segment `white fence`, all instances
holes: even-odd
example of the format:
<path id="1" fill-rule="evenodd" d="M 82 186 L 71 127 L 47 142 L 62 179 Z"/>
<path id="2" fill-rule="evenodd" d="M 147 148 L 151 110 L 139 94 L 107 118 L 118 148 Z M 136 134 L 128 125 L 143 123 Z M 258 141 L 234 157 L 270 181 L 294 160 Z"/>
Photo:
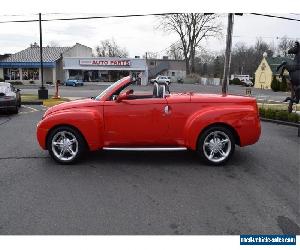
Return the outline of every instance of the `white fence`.
<path id="1" fill-rule="evenodd" d="M 219 78 L 209 78 L 201 77 L 199 81 L 199 84 L 206 85 L 221 85 L 221 79 Z"/>

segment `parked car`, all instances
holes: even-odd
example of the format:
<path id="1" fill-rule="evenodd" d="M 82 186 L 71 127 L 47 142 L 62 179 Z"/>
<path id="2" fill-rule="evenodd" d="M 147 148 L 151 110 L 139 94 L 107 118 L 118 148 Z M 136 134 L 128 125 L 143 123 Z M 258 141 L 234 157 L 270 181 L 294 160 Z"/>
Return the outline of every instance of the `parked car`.
<path id="1" fill-rule="evenodd" d="M 150 80 L 150 83 L 154 83 L 163 84 L 170 85 L 171 81 L 170 77 L 166 76 L 158 76 L 155 78 Z"/>
<path id="2" fill-rule="evenodd" d="M 75 87 L 79 86 L 83 86 L 84 84 L 82 79 L 75 77 L 71 77 L 65 81 L 65 85 L 67 86 L 71 86 Z"/>
<path id="3" fill-rule="evenodd" d="M 13 112 L 14 113 L 18 113 L 18 109 L 21 105 L 21 98 L 20 89 L 16 89 L 11 83 L 7 82 L 0 82 L 0 110 L 8 110 Z"/>
<path id="4" fill-rule="evenodd" d="M 223 164 L 229 160 L 235 149 L 236 144 L 242 147 L 257 142 L 260 136 L 261 128 L 257 104 L 255 98 L 239 96 L 218 94 L 182 93 L 166 94 L 165 86 L 155 83 L 153 87 L 153 93 L 134 93 L 132 86 L 135 80 L 128 76 L 111 85 L 95 98 L 73 101 L 57 105 L 48 109 L 37 126 L 37 139 L 41 147 L 49 152 L 54 160 L 63 164 L 73 163 L 81 157 L 86 150 L 94 151 L 99 149 L 106 150 L 159 150 L 163 151 L 172 150 L 194 150 L 207 162 L 213 165 Z"/>
<path id="5" fill-rule="evenodd" d="M 249 80 L 245 80 L 243 81 L 242 82 L 243 86 L 249 87 L 253 87 L 254 85 L 255 84 L 251 81 Z"/>

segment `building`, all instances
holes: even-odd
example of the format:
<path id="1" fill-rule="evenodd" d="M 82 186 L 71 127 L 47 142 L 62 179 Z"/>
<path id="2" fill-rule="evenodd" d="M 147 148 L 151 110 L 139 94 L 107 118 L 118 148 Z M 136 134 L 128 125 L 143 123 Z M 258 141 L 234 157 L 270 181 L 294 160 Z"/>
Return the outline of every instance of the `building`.
<path id="1" fill-rule="evenodd" d="M 186 77 L 186 68 L 185 61 L 183 60 L 175 60 L 169 59 L 166 56 L 162 58 L 164 59 L 147 59 L 147 64 L 149 69 L 149 73 L 148 74 L 149 78 L 154 78 L 159 75 L 161 75 L 170 76 L 172 81 L 177 82 L 177 81 Z"/>
<path id="2" fill-rule="evenodd" d="M 24 83 L 41 83 L 40 52 L 40 48 L 35 44 L 28 48 L 4 58 L 0 59 L 0 78 L 9 81 L 20 81 Z M 86 46 L 77 43 L 71 47 L 43 47 L 43 57 L 44 79 L 44 83 L 53 83 L 57 80 L 64 81 L 63 62 L 65 57 L 69 57 L 92 56 L 92 49 Z"/>
<path id="3" fill-rule="evenodd" d="M 43 47 L 43 56 L 44 78 L 44 83 L 55 83 L 57 80 L 64 81 L 70 78 L 76 78 L 84 80 L 86 82 L 93 81 L 98 82 L 102 81 L 109 82 L 115 81 L 125 76 L 131 75 L 142 78 L 139 84 L 147 85 L 148 79 L 148 67 L 145 59 L 135 58 L 103 57 L 99 58 L 93 57 L 92 48 L 77 43 L 71 47 Z M 24 50 L 14 54 L 6 56 L 2 56 L 0 59 L 0 77 L 7 81 L 20 81 L 24 83 L 41 83 L 40 54 L 40 48 L 35 44 Z"/>
<path id="4" fill-rule="evenodd" d="M 269 57 L 265 54 L 255 73 L 255 83 L 254 87 L 256 88 L 267 89 L 271 89 L 271 83 L 274 76 L 279 79 L 279 76 L 280 72 L 276 72 L 277 68 L 283 61 L 291 62 L 293 61 L 289 58 L 281 57 Z"/>
<path id="5" fill-rule="evenodd" d="M 146 85 L 148 81 L 148 67 L 145 59 L 135 58 L 104 57 L 65 57 L 64 60 L 64 64 L 63 69 L 65 73 L 64 79 L 73 78 L 78 78 L 83 79 L 86 83 L 87 81 L 102 82 L 108 82 L 115 81 L 123 77 L 130 75 L 141 78 L 140 84 Z"/>

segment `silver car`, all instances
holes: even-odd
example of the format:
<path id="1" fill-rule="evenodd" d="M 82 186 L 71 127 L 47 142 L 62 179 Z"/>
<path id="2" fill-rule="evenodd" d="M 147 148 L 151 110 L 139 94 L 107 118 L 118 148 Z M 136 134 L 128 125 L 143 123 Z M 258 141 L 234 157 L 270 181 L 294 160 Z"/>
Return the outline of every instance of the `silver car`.
<path id="1" fill-rule="evenodd" d="M 20 90 L 15 88 L 11 83 L 5 82 L 0 82 L 0 110 L 8 110 L 13 112 L 14 113 L 18 113 L 18 109 L 21 105 L 21 99 Z"/>

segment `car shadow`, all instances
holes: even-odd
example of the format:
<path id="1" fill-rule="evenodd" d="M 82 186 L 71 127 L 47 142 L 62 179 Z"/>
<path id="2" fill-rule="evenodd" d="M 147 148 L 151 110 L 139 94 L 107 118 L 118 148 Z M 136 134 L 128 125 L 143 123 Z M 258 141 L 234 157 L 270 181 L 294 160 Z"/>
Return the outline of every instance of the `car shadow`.
<path id="1" fill-rule="evenodd" d="M 193 151 L 189 150 L 187 151 L 157 151 L 99 151 L 89 152 L 80 160 L 79 164 L 88 165 L 92 167 L 95 167 L 103 165 L 134 166 L 167 166 L 185 168 L 223 168 L 227 168 L 227 170 L 231 170 L 242 163 L 244 155 L 240 152 L 234 152 L 236 153 L 228 163 L 222 166 L 213 166 L 208 164 L 204 162 L 198 154 Z M 237 164 L 232 164 L 233 162 L 237 162 Z"/>

